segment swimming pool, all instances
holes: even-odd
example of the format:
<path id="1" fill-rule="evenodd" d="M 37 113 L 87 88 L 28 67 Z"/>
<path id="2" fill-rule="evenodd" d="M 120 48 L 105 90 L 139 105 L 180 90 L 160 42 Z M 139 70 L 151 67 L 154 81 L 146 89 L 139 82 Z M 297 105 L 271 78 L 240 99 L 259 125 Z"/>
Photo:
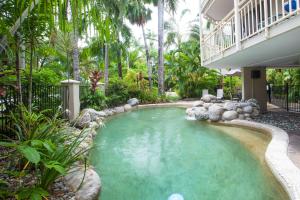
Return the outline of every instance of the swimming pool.
<path id="1" fill-rule="evenodd" d="M 288 199 L 287 195 L 271 173 L 264 161 L 264 153 L 270 138 L 264 134 L 240 128 L 220 126 L 194 121 L 186 121 L 185 116 L 185 110 L 180 108 L 147 108 L 125 113 L 112 117 L 100 131 L 94 142 L 95 147 L 91 153 L 91 161 L 102 179 L 101 200 L 120 200 L 124 199 L 137 200 L 163 200 L 175 193 L 181 194 L 185 200 L 214 199 L 230 200 L 235 199 L 251 200 Z"/>

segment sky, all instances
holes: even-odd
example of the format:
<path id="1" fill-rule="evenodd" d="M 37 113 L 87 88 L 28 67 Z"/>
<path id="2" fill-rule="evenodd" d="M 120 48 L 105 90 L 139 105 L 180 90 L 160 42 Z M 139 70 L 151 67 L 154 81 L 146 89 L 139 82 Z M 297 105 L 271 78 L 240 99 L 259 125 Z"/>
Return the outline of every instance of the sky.
<path id="1" fill-rule="evenodd" d="M 179 24 L 179 30 L 181 34 L 187 34 L 189 30 L 189 25 L 192 20 L 194 20 L 199 12 L 199 0 L 179 0 L 177 10 L 174 16 L 176 20 Z M 150 30 L 156 34 L 157 34 L 158 25 L 158 21 L 157 16 L 158 15 L 157 11 L 157 7 L 151 6 L 148 7 L 152 10 L 151 20 L 147 22 L 146 27 L 145 25 L 146 31 L 146 33 Z M 142 32 L 141 28 L 136 25 L 133 25 L 129 24 L 132 30 L 133 34 L 140 44 L 143 44 Z M 183 20 L 180 20 L 180 16 L 183 10 L 188 9 L 191 11 L 187 13 L 186 13 L 182 19 Z M 172 17 L 169 13 L 165 12 L 164 20 L 167 21 Z"/>

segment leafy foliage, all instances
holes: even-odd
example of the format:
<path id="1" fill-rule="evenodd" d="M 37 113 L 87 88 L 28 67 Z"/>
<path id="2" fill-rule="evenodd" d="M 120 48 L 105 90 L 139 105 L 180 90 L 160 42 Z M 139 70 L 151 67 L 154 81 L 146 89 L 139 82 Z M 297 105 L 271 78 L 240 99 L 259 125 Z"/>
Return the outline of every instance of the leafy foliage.
<path id="1" fill-rule="evenodd" d="M 204 67 L 201 67 L 200 48 L 199 43 L 193 40 L 191 40 L 181 44 L 181 48 L 176 50 L 171 51 L 170 53 L 165 56 L 167 63 L 167 74 L 166 81 L 168 88 L 172 88 L 179 91 L 180 96 L 185 97 L 201 97 L 203 89 L 209 89 L 210 93 L 214 93 L 215 90 L 218 85 L 219 76 L 217 71 L 208 69 Z"/>
<path id="2" fill-rule="evenodd" d="M 2 174 L 6 174 L 12 178 L 17 179 L 22 179 L 29 175 L 33 176 L 33 183 L 29 184 L 21 181 L 17 188 L 9 188 L 10 193 L 4 195 L 15 195 L 19 199 L 42 199 L 48 196 L 48 189 L 59 176 L 64 175 L 71 165 L 78 161 L 82 160 L 83 150 L 77 150 L 84 136 L 84 131 L 78 136 L 73 136 L 66 132 L 65 122 L 58 118 L 58 114 L 51 118 L 46 117 L 43 113 L 31 113 L 24 107 L 20 107 L 22 116 L 12 112 L 11 117 L 14 123 L 14 129 L 15 137 L 0 142 L 0 146 L 8 149 L 9 151 L 8 157 L 11 162 L 6 163 L 10 165 L 0 170 Z M 5 169 L 11 169 L 15 169 L 12 171 L 8 171 Z M 0 194 L 5 193 L 1 191 Z"/>
<path id="3" fill-rule="evenodd" d="M 85 92 L 85 93 L 81 99 L 81 107 L 82 109 L 87 108 L 92 108 L 97 110 L 101 110 L 107 107 L 106 101 L 107 103 L 107 98 L 104 94 L 103 92 L 98 89 L 94 90 L 96 91 L 94 92 L 89 89 Z"/>

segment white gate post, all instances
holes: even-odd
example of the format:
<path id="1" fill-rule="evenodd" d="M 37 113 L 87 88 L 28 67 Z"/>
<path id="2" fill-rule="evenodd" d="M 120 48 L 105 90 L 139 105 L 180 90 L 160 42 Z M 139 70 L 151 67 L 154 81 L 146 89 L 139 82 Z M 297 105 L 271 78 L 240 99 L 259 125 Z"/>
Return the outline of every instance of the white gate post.
<path id="1" fill-rule="evenodd" d="M 61 81 L 61 83 L 63 90 L 62 98 L 63 102 L 63 110 L 65 117 L 66 117 L 70 120 L 73 120 L 77 118 L 79 114 L 80 110 L 80 104 L 79 89 L 80 81 L 72 80 L 64 80 L 66 81 Z"/>

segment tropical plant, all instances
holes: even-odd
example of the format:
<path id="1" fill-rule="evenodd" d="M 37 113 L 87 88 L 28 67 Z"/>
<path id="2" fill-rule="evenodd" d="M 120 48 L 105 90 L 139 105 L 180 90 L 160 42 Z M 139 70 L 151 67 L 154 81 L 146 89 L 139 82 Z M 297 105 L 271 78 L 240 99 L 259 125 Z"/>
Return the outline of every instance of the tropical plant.
<path id="1" fill-rule="evenodd" d="M 84 132 L 80 133 L 78 137 L 68 133 L 63 120 L 58 118 L 59 114 L 49 118 L 44 115 L 43 112 L 38 113 L 30 112 L 24 107 L 20 107 L 22 115 L 21 117 L 15 113 L 11 113 L 11 118 L 13 122 L 13 131 L 16 135 L 12 138 L 8 138 L 4 141 L 0 142 L 0 146 L 6 148 L 8 153 L 5 157 L 11 161 L 7 163 L 8 166 L 1 170 L 1 174 L 7 174 L 12 180 L 16 180 L 17 188 L 9 188 L 10 191 L 9 196 L 15 196 L 19 199 L 40 199 L 48 197 L 50 187 L 57 178 L 62 175 L 65 175 L 71 166 L 76 162 L 82 160 L 85 150 L 81 150 L 78 148 L 83 139 L 86 137 Z M 25 179 L 28 175 L 32 176 L 31 180 L 31 184 L 28 184 Z M 14 171 L 4 171 L 12 168 Z"/>
<path id="2" fill-rule="evenodd" d="M 210 93 L 214 93 L 218 85 L 219 80 L 218 72 L 214 70 L 211 70 L 201 66 L 200 47 L 199 43 L 193 40 L 190 40 L 181 44 L 181 48 L 172 51 L 166 55 L 167 77 L 166 79 L 167 87 L 178 91 L 179 95 L 182 97 L 201 97 L 203 89 L 209 89 Z"/>

